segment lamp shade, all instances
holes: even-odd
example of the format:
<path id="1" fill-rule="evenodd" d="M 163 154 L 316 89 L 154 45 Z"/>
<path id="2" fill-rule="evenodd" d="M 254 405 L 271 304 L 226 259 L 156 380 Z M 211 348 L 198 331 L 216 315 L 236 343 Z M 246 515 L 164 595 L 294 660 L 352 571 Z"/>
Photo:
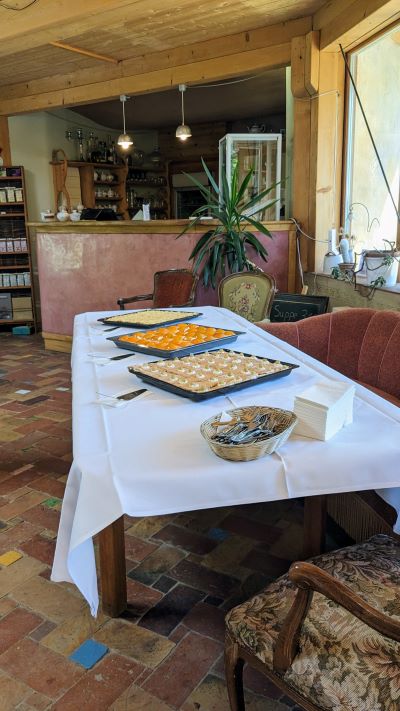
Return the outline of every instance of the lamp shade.
<path id="1" fill-rule="evenodd" d="M 133 141 L 130 135 L 125 133 L 119 135 L 117 143 L 123 150 L 127 150 L 131 148 L 133 145 Z"/>
<path id="2" fill-rule="evenodd" d="M 189 126 L 185 124 L 182 124 L 177 127 L 176 132 L 176 138 L 180 139 L 181 141 L 185 141 L 193 135 Z"/>

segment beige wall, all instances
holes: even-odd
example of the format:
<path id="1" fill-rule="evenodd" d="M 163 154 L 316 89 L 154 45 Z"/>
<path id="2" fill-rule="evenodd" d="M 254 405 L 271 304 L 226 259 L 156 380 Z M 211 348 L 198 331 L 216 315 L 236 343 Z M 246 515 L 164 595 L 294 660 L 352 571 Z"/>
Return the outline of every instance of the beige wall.
<path id="1" fill-rule="evenodd" d="M 398 291 L 390 291 L 382 289 L 376 289 L 372 298 L 369 299 L 361 295 L 369 293 L 367 287 L 361 287 L 360 292 L 355 290 L 353 285 L 342 281 L 336 280 L 329 276 L 309 273 L 304 275 L 305 282 L 309 288 L 308 295 L 329 296 L 329 310 L 335 307 L 347 306 L 361 308 L 367 308 L 400 311 L 400 287 Z"/>
<path id="2" fill-rule="evenodd" d="M 25 169 L 29 219 L 34 222 L 40 220 L 40 212 L 47 209 L 54 209 L 52 170 L 50 164 L 53 149 L 63 149 L 71 161 L 77 158 L 75 142 L 69 142 L 65 137 L 66 130 L 81 127 L 87 132 L 93 129 L 101 141 L 106 140 L 108 135 L 117 138 L 118 132 L 101 126 L 83 117 L 81 122 L 80 115 L 67 109 L 61 109 L 51 112 L 41 112 L 10 117 L 9 126 L 12 162 L 15 165 L 23 165 Z M 135 138 L 137 147 L 149 153 L 155 147 L 157 140 L 156 132 L 144 132 L 135 132 Z"/>

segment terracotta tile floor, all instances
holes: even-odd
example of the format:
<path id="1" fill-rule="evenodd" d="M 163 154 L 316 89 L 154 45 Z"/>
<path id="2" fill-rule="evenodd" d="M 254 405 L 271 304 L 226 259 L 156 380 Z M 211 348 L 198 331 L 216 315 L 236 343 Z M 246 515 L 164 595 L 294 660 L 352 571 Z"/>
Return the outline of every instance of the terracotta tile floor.
<path id="1" fill-rule="evenodd" d="M 224 612 L 257 591 L 288 568 L 290 561 L 302 555 L 302 502 L 288 502 L 217 509 L 141 519 L 126 518 L 126 561 L 130 619 L 111 619 L 101 614 L 94 620 L 77 590 L 68 584 L 53 584 L 49 579 L 63 491 L 71 460 L 70 372 L 68 355 L 45 352 L 40 337 L 16 337 L 0 334 L 0 554 L 12 554 L 0 559 L 0 646 L 0 709 L 76 711 L 86 707 L 90 711 L 145 711 L 229 711 L 222 663 Z M 260 675 L 246 669 L 247 711 L 286 711 L 294 705 Z M 106 647 L 104 656 L 89 670 L 70 658 L 72 653 L 88 638 Z M 337 531 L 331 545 L 343 544 Z"/>

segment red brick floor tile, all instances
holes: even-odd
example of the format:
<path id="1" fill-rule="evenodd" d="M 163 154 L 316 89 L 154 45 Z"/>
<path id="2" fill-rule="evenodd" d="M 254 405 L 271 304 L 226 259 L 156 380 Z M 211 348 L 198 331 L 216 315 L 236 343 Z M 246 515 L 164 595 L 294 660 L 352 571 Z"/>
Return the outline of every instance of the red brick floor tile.
<path id="1" fill-rule="evenodd" d="M 22 608 L 19 608 L 12 611 L 0 620 L 0 655 L 8 649 L 15 643 L 36 628 L 43 622 L 42 618 Z"/>
<path id="2" fill-rule="evenodd" d="M 189 587 L 182 584 L 178 584 L 144 615 L 140 621 L 139 626 L 144 627 L 164 636 L 168 636 L 172 631 L 192 608 L 198 602 L 204 597 L 204 593 Z"/>
<path id="3" fill-rule="evenodd" d="M 35 641 L 38 642 L 55 629 L 57 626 L 55 623 L 49 620 L 45 620 L 44 622 L 37 627 L 34 631 L 30 633 L 29 637 Z"/>
<path id="4" fill-rule="evenodd" d="M 0 534 L 0 554 L 14 548 L 20 548 L 20 545 L 26 541 L 28 541 L 41 531 L 43 527 L 34 525 L 27 521 L 25 521 L 8 529 Z"/>
<path id="5" fill-rule="evenodd" d="M 183 620 L 183 624 L 193 631 L 195 631 L 204 636 L 207 636 L 222 642 L 224 641 L 225 631 L 225 612 L 219 608 L 211 605 L 208 605 L 204 602 L 198 602 L 190 611 Z"/>
<path id="6" fill-rule="evenodd" d="M 58 481 L 58 479 L 49 477 L 43 477 L 35 481 L 35 489 L 46 493 L 52 496 L 57 497 L 62 499 L 64 494 L 65 486 L 63 482 Z"/>
<path id="7" fill-rule="evenodd" d="M 266 543 L 273 543 L 278 539 L 282 532 L 275 527 L 253 521 L 243 516 L 231 513 L 221 522 L 220 527 L 232 533 Z"/>
<path id="8" fill-rule="evenodd" d="M 125 689 L 129 687 L 143 669 L 139 664 L 119 655 L 112 654 L 106 657 L 89 672 L 62 697 L 53 707 L 52 711 L 78 711 L 85 708 L 89 711 L 106 711 L 109 707 L 121 694 Z"/>
<path id="9" fill-rule="evenodd" d="M 181 705 L 205 675 L 221 652 L 222 646 L 217 642 L 194 633 L 189 633 L 177 646 L 164 663 L 160 665 L 143 685 L 148 692 L 177 708 Z"/>
<path id="10" fill-rule="evenodd" d="M 203 555 L 212 551 L 217 545 L 216 541 L 181 527 L 173 524 L 169 524 L 153 535 L 152 539 L 160 539 L 167 543 L 183 549 L 194 554 Z"/>
<path id="11" fill-rule="evenodd" d="M 163 597 L 162 593 L 137 581 L 131 580 L 128 577 L 127 582 L 127 598 L 132 612 L 134 611 L 137 615 L 141 615 L 158 602 Z"/>
<path id="12" fill-rule="evenodd" d="M 138 562 L 143 560 L 155 550 L 157 549 L 158 545 L 154 543 L 147 542 L 130 535 L 125 535 L 125 552 L 127 557 Z"/>
<path id="13" fill-rule="evenodd" d="M 43 506 L 36 506 L 24 512 L 24 519 L 38 526 L 57 532 L 58 530 L 60 515 L 59 511 Z"/>
<path id="14" fill-rule="evenodd" d="M 238 583 L 235 579 L 227 575 L 213 571 L 191 561 L 183 560 L 168 573 L 172 577 L 191 586 L 213 595 L 224 597 L 228 596 Z"/>
<path id="15" fill-rule="evenodd" d="M 39 560 L 47 565 L 51 566 L 53 561 L 55 548 L 55 542 L 48 539 L 43 538 L 39 535 L 31 539 L 31 540 L 21 544 L 20 548 L 29 555 Z"/>
<path id="16" fill-rule="evenodd" d="M 23 682 L 36 691 L 52 698 L 56 698 L 77 682 L 84 672 L 84 670 L 58 654 L 29 639 L 24 639 L 15 644 L 0 656 L 0 668 L 9 674 Z"/>

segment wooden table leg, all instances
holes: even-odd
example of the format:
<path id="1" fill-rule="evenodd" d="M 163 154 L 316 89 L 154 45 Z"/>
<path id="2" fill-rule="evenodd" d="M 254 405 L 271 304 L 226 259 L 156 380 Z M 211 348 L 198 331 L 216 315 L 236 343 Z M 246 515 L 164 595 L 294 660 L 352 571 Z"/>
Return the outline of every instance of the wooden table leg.
<path id="1" fill-rule="evenodd" d="M 112 617 L 116 617 L 126 610 L 127 606 L 126 572 L 125 563 L 124 518 L 122 516 L 99 533 L 100 565 L 101 584 L 102 606 L 103 612 Z"/>
<path id="2" fill-rule="evenodd" d="M 327 506 L 327 495 L 305 497 L 304 502 L 304 557 L 308 558 L 324 552 L 326 528 Z"/>

